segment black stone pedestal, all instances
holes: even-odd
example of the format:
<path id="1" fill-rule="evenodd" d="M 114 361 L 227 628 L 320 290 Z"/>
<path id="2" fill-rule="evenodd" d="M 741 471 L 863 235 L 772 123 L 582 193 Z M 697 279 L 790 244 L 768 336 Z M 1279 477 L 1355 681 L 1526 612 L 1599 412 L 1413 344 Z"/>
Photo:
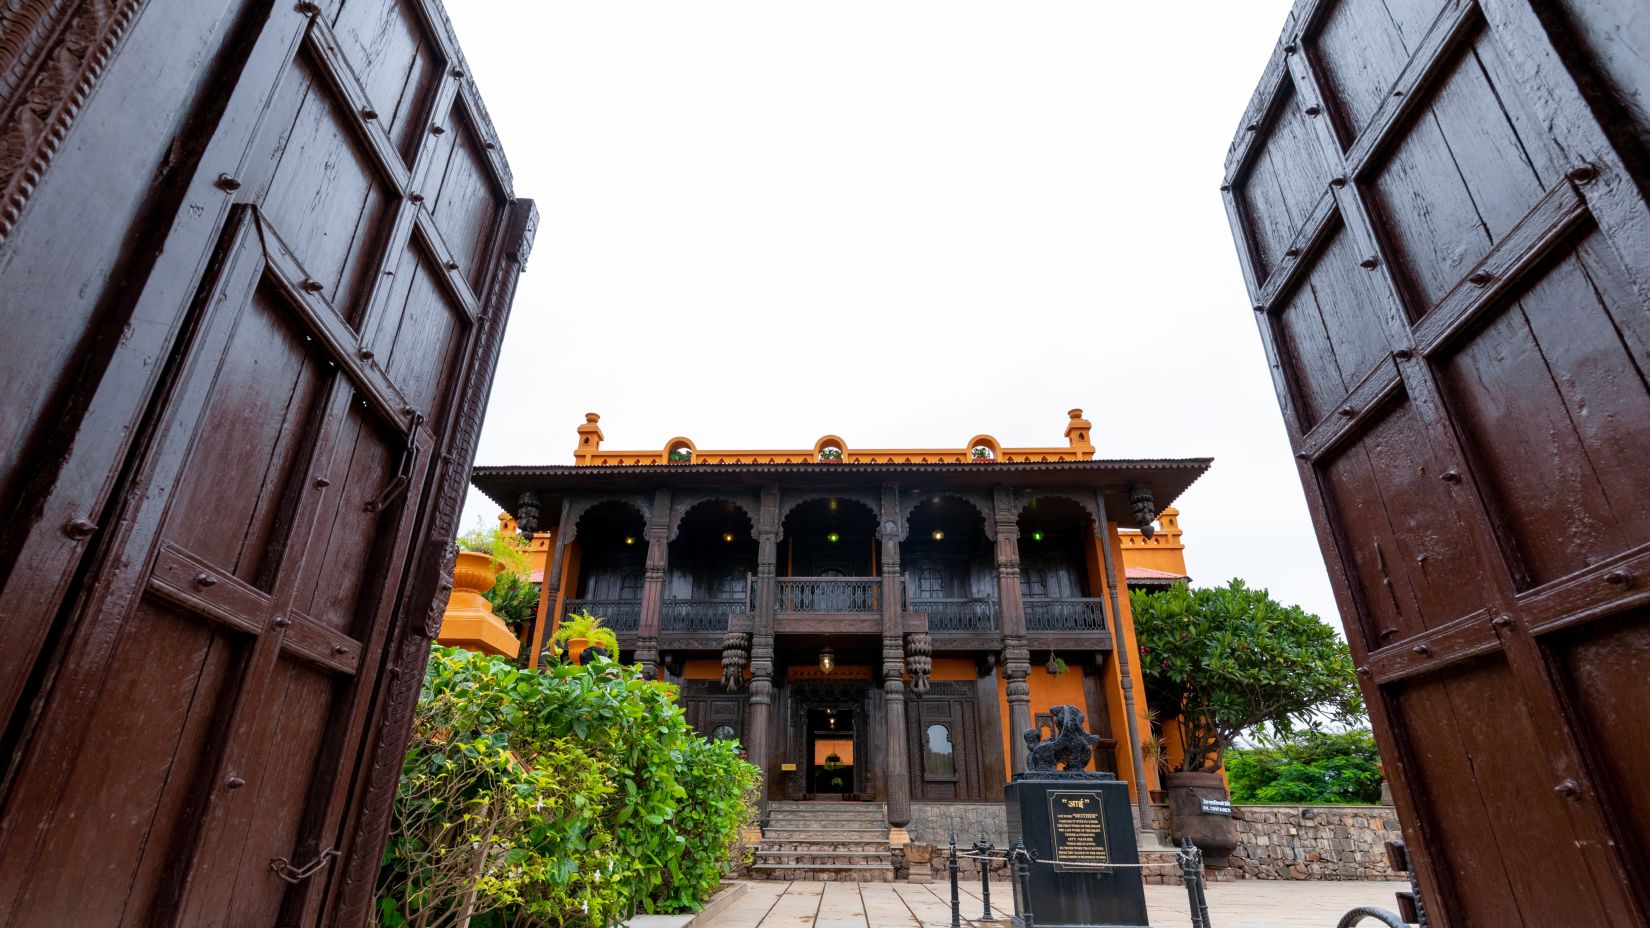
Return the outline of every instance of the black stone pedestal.
<path id="1" fill-rule="evenodd" d="M 1010 835 L 1021 837 L 1035 861 L 1030 867 L 1029 900 L 1036 928 L 1129 928 L 1148 925 L 1141 870 L 1136 866 L 1101 867 L 1105 864 L 1138 865 L 1139 859 L 1127 785 L 1110 774 L 1075 771 L 1035 771 L 1016 775 L 1004 790 Z"/>

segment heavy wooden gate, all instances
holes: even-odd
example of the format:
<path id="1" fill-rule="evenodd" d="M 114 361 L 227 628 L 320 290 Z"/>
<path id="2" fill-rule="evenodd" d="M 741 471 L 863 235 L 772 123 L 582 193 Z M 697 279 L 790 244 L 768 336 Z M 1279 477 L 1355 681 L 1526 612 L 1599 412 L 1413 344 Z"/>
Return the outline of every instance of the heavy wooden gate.
<path id="1" fill-rule="evenodd" d="M 1434 925 L 1641 926 L 1650 912 L 1650 727 L 1650 388 L 1650 216 L 1642 118 L 1650 92 L 1650 19 L 1639 0 L 1534 4 L 1528 0 L 1304 0 L 1291 15 L 1229 154 L 1223 190 L 1289 432 Z"/>
<path id="2" fill-rule="evenodd" d="M 8 712 L 0 800 L 0 925 L 358 925 L 365 919 L 418 681 L 445 599 L 448 551 L 514 285 L 532 238 L 532 203 L 514 200 L 507 168 L 441 9 L 433 0 L 62 0 L 9 6 L 0 17 L 0 300 L 5 408 L 0 417 L 0 553 L 0 705 Z"/>

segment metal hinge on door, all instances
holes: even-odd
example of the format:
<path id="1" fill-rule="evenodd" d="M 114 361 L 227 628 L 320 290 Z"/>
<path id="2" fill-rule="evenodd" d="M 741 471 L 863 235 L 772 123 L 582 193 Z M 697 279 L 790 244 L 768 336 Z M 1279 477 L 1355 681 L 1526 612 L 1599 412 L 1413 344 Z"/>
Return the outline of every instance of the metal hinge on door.
<path id="1" fill-rule="evenodd" d="M 411 414 L 411 419 L 406 435 L 406 441 L 395 476 L 374 499 L 366 504 L 365 509 L 369 512 L 381 512 L 407 491 L 416 464 L 418 432 L 424 418 L 422 413 L 415 410 Z"/>
<path id="2" fill-rule="evenodd" d="M 301 867 L 294 867 L 287 858 L 274 858 L 269 863 L 270 869 L 283 881 L 295 885 L 314 875 L 324 868 L 330 859 L 340 853 L 334 846 L 322 852 L 315 860 Z"/>

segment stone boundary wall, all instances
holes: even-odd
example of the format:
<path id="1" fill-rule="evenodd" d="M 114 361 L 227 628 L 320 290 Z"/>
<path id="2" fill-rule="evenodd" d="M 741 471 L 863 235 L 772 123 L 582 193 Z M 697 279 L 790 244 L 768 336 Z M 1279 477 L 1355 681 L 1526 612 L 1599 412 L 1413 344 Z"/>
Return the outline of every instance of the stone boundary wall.
<path id="1" fill-rule="evenodd" d="M 1319 806 L 1239 805 L 1232 810 L 1240 841 L 1228 869 L 1207 871 L 1210 881 L 1255 880 L 1400 880 L 1404 874 L 1391 872 L 1386 861 L 1384 844 L 1401 836 L 1395 810 L 1389 806 Z M 913 802 L 909 831 L 913 841 L 934 847 L 930 865 L 935 878 L 945 878 L 947 838 L 953 830 L 964 848 L 978 840 L 983 831 L 999 849 L 1012 841 L 1006 833 L 1006 814 L 1001 803 L 959 803 Z M 1168 853 L 1158 865 L 1147 870 L 1147 882 L 1179 884 L 1180 876 Z M 1167 846 L 1169 842 L 1167 805 L 1153 805 L 1153 825 Z M 965 860 L 962 872 L 977 875 L 977 862 Z"/>
<path id="2" fill-rule="evenodd" d="M 1237 879 L 1282 880 L 1387 880 L 1403 878 L 1388 867 L 1384 843 L 1402 837 L 1394 808 L 1385 806 L 1315 806 L 1245 805 L 1232 808 L 1240 843 L 1231 858 L 1231 868 L 1209 872 L 1211 879 L 1219 881 Z M 1168 806 L 1154 805 L 1154 827 L 1166 837 L 1168 829 Z"/>

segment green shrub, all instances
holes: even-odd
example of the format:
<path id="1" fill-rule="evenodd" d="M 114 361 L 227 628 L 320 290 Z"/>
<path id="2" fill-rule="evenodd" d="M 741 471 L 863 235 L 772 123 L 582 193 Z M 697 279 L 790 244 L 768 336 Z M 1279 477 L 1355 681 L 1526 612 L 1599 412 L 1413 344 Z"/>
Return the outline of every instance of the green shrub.
<path id="1" fill-rule="evenodd" d="M 475 528 L 458 536 L 455 541 L 460 550 L 489 554 L 498 564 L 502 571 L 522 575 L 528 574 L 530 569 L 526 541 L 518 534 L 503 531 L 500 527 L 490 527 L 478 517 Z"/>
<path id="2" fill-rule="evenodd" d="M 505 571 L 499 573 L 493 586 L 483 594 L 491 605 L 494 612 L 518 638 L 530 631 L 530 623 L 539 600 L 539 587 L 520 573 Z"/>
<path id="3" fill-rule="evenodd" d="M 1382 778 L 1379 768 L 1380 759 L 1370 730 L 1355 730 L 1339 733 L 1304 730 L 1277 737 L 1260 738 L 1255 748 L 1231 748 L 1226 754 L 1226 771 L 1234 802 L 1305 804 L 1373 804 L 1380 800 Z"/>
<path id="4" fill-rule="evenodd" d="M 437 928 L 470 919 L 475 928 L 539 928 L 608 924 L 633 911 L 695 910 L 718 884 L 729 850 L 750 818 L 745 795 L 759 773 L 728 749 L 693 735 L 675 701 L 675 688 L 603 659 L 583 667 L 557 663 L 538 671 L 523 670 L 504 661 L 457 649 L 436 648 L 426 675 L 378 888 L 379 926 Z"/>

